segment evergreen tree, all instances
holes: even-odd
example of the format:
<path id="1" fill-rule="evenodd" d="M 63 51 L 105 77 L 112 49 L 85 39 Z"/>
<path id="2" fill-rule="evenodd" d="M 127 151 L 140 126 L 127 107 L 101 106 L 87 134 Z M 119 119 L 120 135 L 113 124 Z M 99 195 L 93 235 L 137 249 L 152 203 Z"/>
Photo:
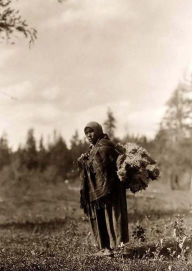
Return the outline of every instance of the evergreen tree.
<path id="1" fill-rule="evenodd" d="M 70 141 L 70 150 L 72 154 L 71 153 L 74 162 L 76 162 L 77 158 L 83 153 L 87 151 L 88 147 L 88 145 L 84 139 L 84 141 L 79 139 L 79 135 L 77 130 L 76 130 L 74 135 L 72 137 Z"/>
<path id="2" fill-rule="evenodd" d="M 1 169 L 6 165 L 10 164 L 11 160 L 11 151 L 8 145 L 7 135 L 5 134 L 3 134 L 0 138 L 0 169 Z"/>
<path id="3" fill-rule="evenodd" d="M 104 129 L 107 134 L 108 134 L 109 138 L 113 140 L 115 137 L 115 136 L 116 120 L 113 114 L 113 113 L 110 108 L 109 108 L 107 112 L 107 118 L 104 123 L 103 126 L 104 124 Z"/>
<path id="4" fill-rule="evenodd" d="M 38 159 L 36 145 L 36 140 L 34 136 L 34 132 L 33 129 L 29 129 L 27 134 L 27 138 L 26 143 L 24 150 L 24 163 L 29 170 L 36 169 L 38 166 Z"/>
<path id="5" fill-rule="evenodd" d="M 44 144 L 43 135 L 40 139 L 39 144 L 38 160 L 38 166 L 41 171 L 44 171 L 47 166 L 48 162 L 48 157 L 47 150 L 45 148 Z"/>
<path id="6" fill-rule="evenodd" d="M 73 179 L 76 178 L 79 174 L 78 170 L 78 166 L 77 162 L 78 156 L 79 158 L 81 154 L 87 152 L 88 148 L 88 143 L 84 140 L 80 140 L 79 137 L 78 131 L 76 130 L 74 135 L 72 137 L 70 141 L 70 150 L 72 161 L 72 165 L 71 172 L 69 174 L 69 178 Z"/>
<path id="7" fill-rule="evenodd" d="M 66 143 L 65 142 L 62 137 L 63 136 L 58 136 L 58 137 L 55 143 L 49 146 L 49 165 L 54 166 L 56 166 L 55 167 L 57 171 L 57 175 L 61 176 L 64 178 L 66 178 L 68 172 L 70 171 L 72 164 L 71 154 L 67 147 Z"/>

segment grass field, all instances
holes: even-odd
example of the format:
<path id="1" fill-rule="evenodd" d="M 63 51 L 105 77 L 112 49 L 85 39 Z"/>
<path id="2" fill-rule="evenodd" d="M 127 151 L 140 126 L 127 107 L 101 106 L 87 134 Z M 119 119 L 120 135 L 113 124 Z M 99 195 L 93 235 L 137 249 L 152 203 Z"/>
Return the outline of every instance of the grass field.
<path id="1" fill-rule="evenodd" d="M 124 247 L 120 248 L 116 252 L 113 257 L 98 257 L 93 255 L 97 250 L 94 244 L 89 228 L 88 220 L 79 208 L 79 191 L 77 185 L 62 184 L 56 187 L 52 186 L 40 190 L 33 193 L 29 192 L 22 196 L 11 198 L 1 198 L 0 207 L 0 270 L 111 270 L 179 270 L 192 270 L 192 245 L 191 241 L 192 231 L 192 199 L 190 191 L 173 191 L 161 184 L 154 183 L 147 190 L 135 195 L 127 193 L 129 221 L 130 242 Z"/>

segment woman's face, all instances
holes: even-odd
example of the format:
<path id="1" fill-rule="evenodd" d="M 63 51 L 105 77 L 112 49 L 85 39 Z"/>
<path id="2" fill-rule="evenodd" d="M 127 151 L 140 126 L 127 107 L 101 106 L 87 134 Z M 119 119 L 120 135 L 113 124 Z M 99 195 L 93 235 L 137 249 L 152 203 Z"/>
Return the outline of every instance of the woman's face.
<path id="1" fill-rule="evenodd" d="M 98 138 L 95 132 L 92 128 L 87 127 L 85 130 L 85 133 L 86 137 L 90 143 L 94 145 L 97 141 Z"/>

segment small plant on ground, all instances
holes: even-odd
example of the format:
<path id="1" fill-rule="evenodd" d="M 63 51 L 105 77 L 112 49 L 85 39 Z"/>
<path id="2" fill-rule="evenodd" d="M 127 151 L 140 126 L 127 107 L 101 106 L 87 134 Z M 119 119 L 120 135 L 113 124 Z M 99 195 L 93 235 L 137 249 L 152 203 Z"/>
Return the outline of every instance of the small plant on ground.
<path id="1" fill-rule="evenodd" d="M 135 229 L 133 230 L 132 237 L 135 239 L 133 240 L 138 240 L 140 242 L 144 242 L 146 239 L 145 230 L 141 225 L 137 225 Z"/>
<path id="2" fill-rule="evenodd" d="M 184 217 L 179 215 L 178 215 L 172 223 L 170 224 L 172 229 L 172 235 L 171 233 L 172 241 L 172 245 L 169 247 L 167 247 L 167 250 L 172 260 L 178 259 L 179 260 L 186 263 L 188 259 L 189 250 L 189 246 L 187 244 L 190 239 L 190 237 L 188 233 L 187 235 L 187 230 L 184 224 Z"/>

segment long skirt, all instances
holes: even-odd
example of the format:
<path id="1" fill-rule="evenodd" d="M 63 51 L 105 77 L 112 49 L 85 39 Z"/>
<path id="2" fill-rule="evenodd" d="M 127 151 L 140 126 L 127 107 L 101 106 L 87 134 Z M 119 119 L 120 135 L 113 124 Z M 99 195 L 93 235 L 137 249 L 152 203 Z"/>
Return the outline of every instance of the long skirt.
<path id="1" fill-rule="evenodd" d="M 90 223 L 92 230 L 93 234 L 98 245 L 99 249 L 107 248 L 111 249 L 116 248 L 122 244 L 129 241 L 128 232 L 128 216 L 127 212 L 126 191 L 124 188 L 120 187 L 116 192 L 110 195 L 110 200 L 103 201 L 102 206 L 98 207 L 97 205 L 91 205 L 90 210 Z"/>

